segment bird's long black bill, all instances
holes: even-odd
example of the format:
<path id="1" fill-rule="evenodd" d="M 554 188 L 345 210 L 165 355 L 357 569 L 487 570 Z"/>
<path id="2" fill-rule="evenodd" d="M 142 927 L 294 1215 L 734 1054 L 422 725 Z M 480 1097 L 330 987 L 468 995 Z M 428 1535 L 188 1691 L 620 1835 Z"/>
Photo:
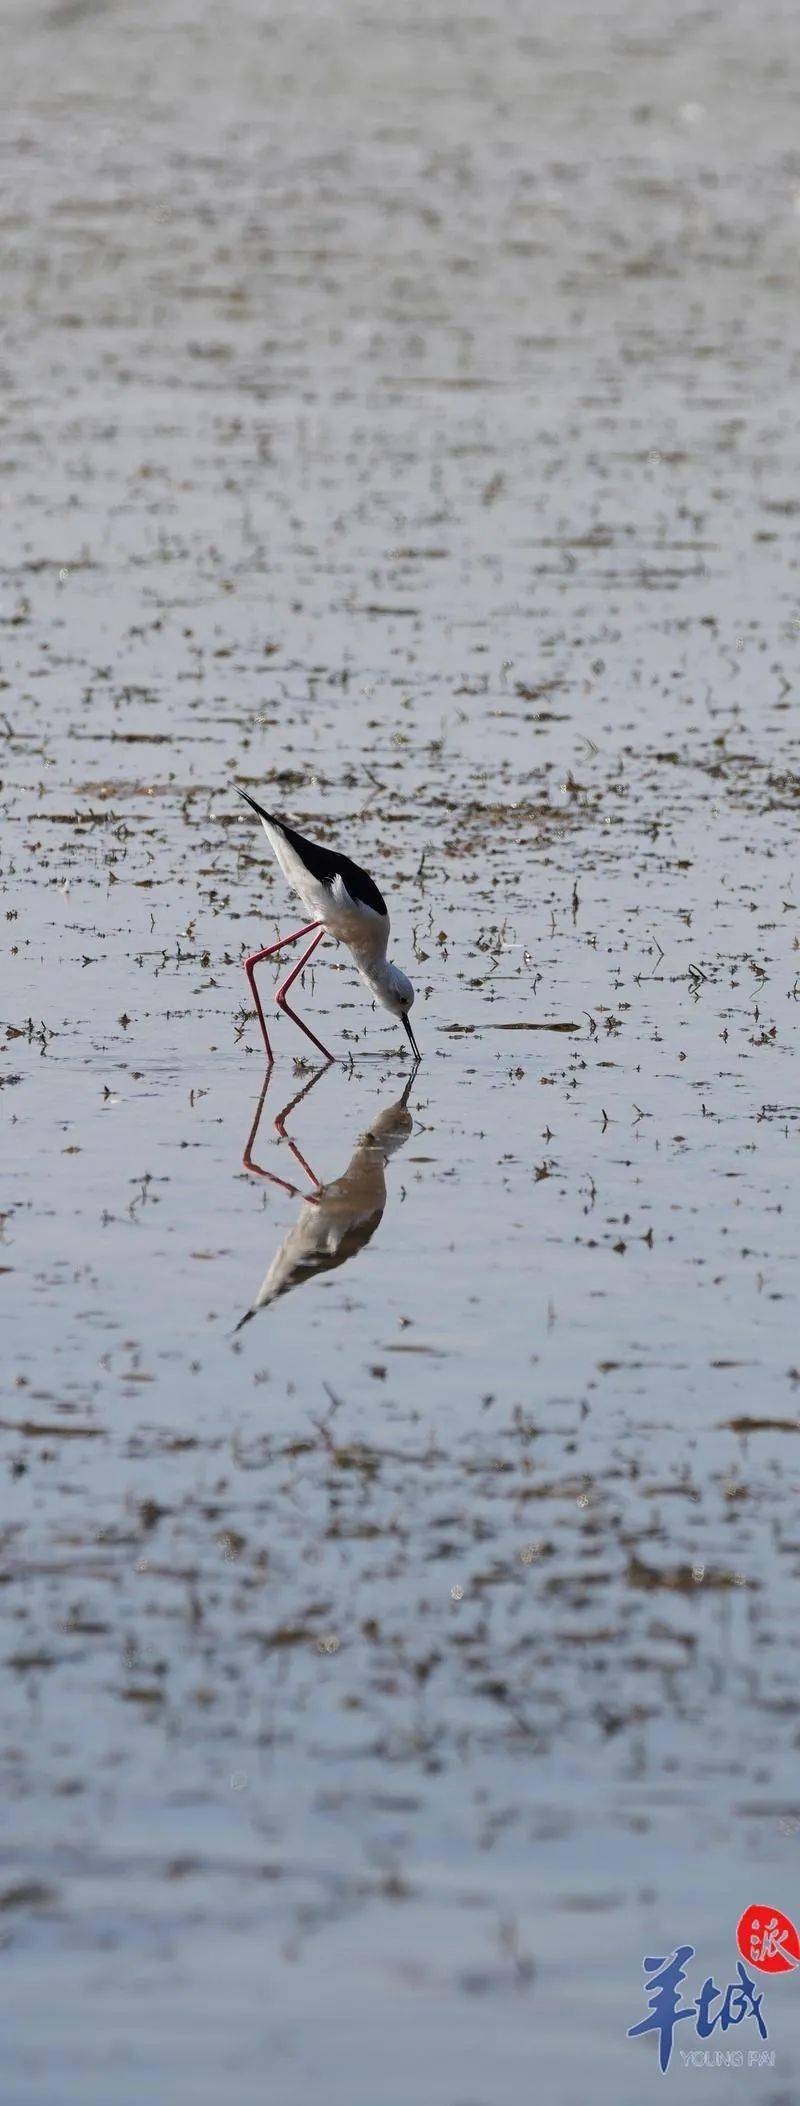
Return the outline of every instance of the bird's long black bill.
<path id="1" fill-rule="evenodd" d="M 418 1063 L 421 1059 L 421 1054 L 417 1044 L 407 1015 L 403 1013 L 402 1022 L 405 1030 L 410 1042 L 415 1061 Z"/>

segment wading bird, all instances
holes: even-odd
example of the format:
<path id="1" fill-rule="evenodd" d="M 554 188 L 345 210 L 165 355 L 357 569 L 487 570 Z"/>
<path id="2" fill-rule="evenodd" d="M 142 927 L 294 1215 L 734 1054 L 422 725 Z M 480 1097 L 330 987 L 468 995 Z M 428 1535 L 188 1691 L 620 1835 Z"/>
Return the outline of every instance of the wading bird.
<path id="1" fill-rule="evenodd" d="M 413 1070 L 400 1099 L 375 1116 L 368 1131 L 361 1135 L 347 1169 L 335 1181 L 322 1185 L 286 1129 L 285 1121 L 327 1070 L 321 1068 L 274 1121 L 275 1131 L 286 1141 L 314 1189 L 305 1197 L 299 1188 L 256 1163 L 252 1157 L 270 1078 L 266 1078 L 244 1156 L 245 1168 L 303 1199 L 300 1216 L 279 1247 L 254 1303 L 235 1328 L 240 1331 L 254 1315 L 296 1287 L 347 1262 L 369 1243 L 382 1219 L 387 1200 L 386 1167 L 391 1157 L 406 1143 L 413 1129 L 413 1119 L 407 1105 L 414 1078 Z"/>
<path id="2" fill-rule="evenodd" d="M 254 975 L 257 964 L 309 934 L 312 941 L 274 996 L 277 1005 L 292 1018 L 329 1062 L 335 1058 L 286 1000 L 288 992 L 327 932 L 348 946 L 362 979 L 375 999 L 402 1022 L 416 1063 L 421 1056 L 407 1015 L 414 1001 L 414 988 L 405 974 L 386 958 L 390 924 L 384 898 L 368 874 L 344 854 L 310 842 L 282 820 L 264 810 L 245 790 L 237 790 L 260 820 L 284 876 L 315 919 L 244 960 L 270 1064 L 274 1058 Z"/>

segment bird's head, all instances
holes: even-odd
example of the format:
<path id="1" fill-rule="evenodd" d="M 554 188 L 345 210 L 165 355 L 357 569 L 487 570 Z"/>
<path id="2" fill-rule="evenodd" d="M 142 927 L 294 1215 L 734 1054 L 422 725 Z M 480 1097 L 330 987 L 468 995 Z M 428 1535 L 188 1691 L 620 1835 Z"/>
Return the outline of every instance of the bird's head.
<path id="1" fill-rule="evenodd" d="M 385 995 L 385 1005 L 394 1014 L 401 1017 L 407 1014 L 413 1005 L 415 998 L 415 991 L 411 982 L 403 971 L 391 963 L 386 970 Z"/>
<path id="2" fill-rule="evenodd" d="M 406 975 L 399 967 L 390 964 L 386 970 L 385 990 L 383 996 L 385 1006 L 402 1021 L 404 1029 L 411 1045 L 415 1060 L 419 1060 L 420 1055 L 409 1020 L 409 1013 L 415 998 L 415 989 Z"/>
<path id="3" fill-rule="evenodd" d="M 376 1000 L 392 1014 L 400 1019 L 412 1048 L 415 1062 L 421 1057 L 409 1020 L 409 1013 L 415 998 L 414 986 L 400 968 L 389 962 L 371 966 L 358 966 L 361 975 Z"/>

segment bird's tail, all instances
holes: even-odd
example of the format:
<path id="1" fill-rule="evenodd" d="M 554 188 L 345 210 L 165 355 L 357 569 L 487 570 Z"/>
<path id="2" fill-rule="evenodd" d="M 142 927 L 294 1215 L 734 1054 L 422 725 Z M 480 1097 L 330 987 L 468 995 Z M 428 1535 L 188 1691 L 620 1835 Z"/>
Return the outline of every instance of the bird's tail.
<path id="1" fill-rule="evenodd" d="M 267 812 L 249 793 L 238 786 L 234 785 L 236 792 L 252 809 L 260 819 L 272 824 L 280 824 L 273 815 Z"/>

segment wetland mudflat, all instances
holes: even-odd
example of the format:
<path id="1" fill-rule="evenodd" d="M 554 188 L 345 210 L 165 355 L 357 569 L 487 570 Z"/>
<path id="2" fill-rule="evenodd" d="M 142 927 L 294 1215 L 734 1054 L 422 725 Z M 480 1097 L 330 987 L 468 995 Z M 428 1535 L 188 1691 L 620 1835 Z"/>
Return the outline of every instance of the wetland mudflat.
<path id="1" fill-rule="evenodd" d="M 796 1913 L 800 1360 L 797 1327 L 800 923 L 798 919 L 798 103 L 792 18 L 778 6 L 635 17 L 621 4 L 444 12 L 163 3 L 157 11 L 34 1 L 4 17 L 0 786 L 3 915 L 2 1527 L 4 2106 L 214 2106 L 229 2092 L 244 2106 L 510 2106 L 521 2097 L 627 2106 L 662 2096 L 653 2043 L 624 2037 L 643 2011 L 642 1956 L 685 1941 L 727 1982 L 741 1910 L 762 1898 Z M 264 1074 L 240 960 L 286 923 L 286 891 L 231 787 L 235 778 L 384 876 L 426 1057 L 412 1087 L 393 1020 L 369 1009 L 343 952 L 321 951 L 312 1012 L 348 1059 L 318 1080 L 282 1018 L 255 1159 L 298 1189 L 283 1192 L 242 1167 Z M 345 1261 L 313 1268 L 238 1327 L 299 1219 L 304 1171 L 330 1188 L 367 1178 Z M 797 2098 L 800 2044 L 792 1982 L 765 1986 L 775 2064 L 740 2078 L 760 2106 Z"/>

